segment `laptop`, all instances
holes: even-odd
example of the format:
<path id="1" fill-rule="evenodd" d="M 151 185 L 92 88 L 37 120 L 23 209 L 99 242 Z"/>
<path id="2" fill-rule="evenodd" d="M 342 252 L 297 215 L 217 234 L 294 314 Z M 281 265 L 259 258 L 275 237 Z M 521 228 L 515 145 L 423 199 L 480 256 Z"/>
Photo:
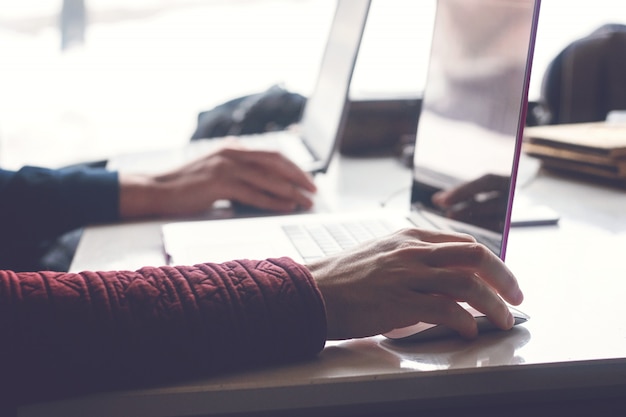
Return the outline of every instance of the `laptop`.
<path id="1" fill-rule="evenodd" d="M 407 210 L 381 210 L 343 213 L 318 213 L 258 218 L 166 223 L 162 228 L 163 246 L 170 264 L 191 264 L 203 262 L 220 262 L 241 258 L 262 259 L 270 257 L 287 256 L 301 262 L 332 254 L 366 240 L 384 235 L 404 227 L 413 226 L 469 233 L 504 260 L 526 113 L 529 81 L 539 12 L 539 0 L 438 0 L 422 108 L 415 140 L 411 202 L 407 201 Z M 435 194 L 462 185 L 473 191 L 467 199 L 444 209 L 433 203 Z"/>
<path id="2" fill-rule="evenodd" d="M 305 104 L 301 119 L 295 129 L 238 136 L 237 140 L 248 148 L 280 151 L 306 172 L 315 173 L 325 172 L 328 168 L 334 152 L 338 145 L 347 112 L 348 92 L 370 5 L 371 0 L 338 0 L 314 89 Z M 106 167 L 115 170 L 142 172 L 162 171 L 167 168 L 178 166 L 223 144 L 226 138 L 196 139 L 184 147 L 176 150 L 145 152 L 139 155 L 121 155 L 111 159 Z"/>

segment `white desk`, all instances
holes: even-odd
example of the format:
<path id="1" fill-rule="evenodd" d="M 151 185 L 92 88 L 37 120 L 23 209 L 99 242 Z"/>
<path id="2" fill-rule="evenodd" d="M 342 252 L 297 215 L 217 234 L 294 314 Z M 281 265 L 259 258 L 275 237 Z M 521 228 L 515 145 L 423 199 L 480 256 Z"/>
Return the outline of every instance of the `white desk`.
<path id="1" fill-rule="evenodd" d="M 626 266 L 622 254 L 626 244 L 626 192 L 542 174 L 531 182 L 523 181 L 519 191 L 528 199 L 550 205 L 562 214 L 559 226 L 512 229 L 506 261 L 516 273 L 526 296 L 522 309 L 531 315 L 531 321 L 508 332 L 487 334 L 474 341 L 451 340 L 401 346 L 394 345 L 379 337 L 330 343 L 316 359 L 300 364 L 226 375 L 169 386 L 132 391 L 102 393 L 54 403 L 21 408 L 21 416 L 124 416 L 188 416 L 266 411 L 270 415 L 293 415 L 308 408 L 312 415 L 383 410 L 380 415 L 387 415 L 392 408 L 419 409 L 455 406 L 516 403 L 517 408 L 543 400 L 569 400 L 623 396 L 626 391 Z M 72 270 L 126 268 L 164 263 L 159 237 L 159 221 L 94 227 L 85 231 Z M 404 189 L 407 197 L 410 174 L 393 159 L 360 160 L 340 158 L 326 177 L 319 179 L 328 195 L 342 195 L 335 208 L 350 208 L 354 205 L 371 205 L 386 199 L 395 191 Z M 383 182 L 381 174 L 373 177 L 363 195 L 354 188 L 365 172 L 379 172 L 383 169 L 397 180 Z M 402 203 L 401 195 L 389 201 L 394 205 Z"/>

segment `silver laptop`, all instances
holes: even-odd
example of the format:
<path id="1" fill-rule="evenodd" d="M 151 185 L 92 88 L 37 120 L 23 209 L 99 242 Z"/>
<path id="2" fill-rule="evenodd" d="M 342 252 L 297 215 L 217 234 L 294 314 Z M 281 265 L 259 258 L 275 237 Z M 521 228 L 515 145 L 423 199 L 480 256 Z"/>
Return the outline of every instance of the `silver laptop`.
<path id="1" fill-rule="evenodd" d="M 288 256 L 303 262 L 331 254 L 361 242 L 407 226 L 415 226 L 471 233 L 504 260 L 524 124 L 531 65 L 538 18 L 539 0 L 438 0 L 427 79 L 415 145 L 412 195 L 406 211 L 384 210 L 344 213 L 318 213 L 265 218 L 169 223 L 162 228 L 164 248 L 171 264 L 188 264 L 244 258 L 261 259 L 269 257 Z M 462 185 L 467 185 L 467 198 L 443 209 L 433 202 L 438 192 Z"/>
<path id="2" fill-rule="evenodd" d="M 338 0 L 314 89 L 305 104 L 300 122 L 293 130 L 281 131 L 239 136 L 238 140 L 248 148 L 280 151 L 308 173 L 326 172 L 340 138 L 347 111 L 348 92 L 370 5 L 371 0 Z M 116 170 L 142 172 L 158 170 L 177 166 L 198 156 L 224 143 L 222 138 L 193 140 L 188 146 L 175 150 L 148 152 L 137 155 L 122 155 L 111 159 L 107 167 Z"/>

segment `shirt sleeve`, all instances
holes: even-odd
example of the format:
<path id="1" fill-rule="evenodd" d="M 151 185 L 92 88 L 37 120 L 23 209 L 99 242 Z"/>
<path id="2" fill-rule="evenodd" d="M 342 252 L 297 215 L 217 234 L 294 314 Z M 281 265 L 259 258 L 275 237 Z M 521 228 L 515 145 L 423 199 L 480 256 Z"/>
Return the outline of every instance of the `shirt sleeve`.
<path id="1" fill-rule="evenodd" d="M 20 269 L 19 265 L 32 263 L 32 258 L 37 256 L 37 252 L 47 241 L 52 240 L 64 233 L 89 224 L 114 221 L 119 219 L 119 186 L 117 173 L 98 168 L 51 169 L 32 167 L 24 167 L 17 171 L 0 170 L 0 268 Z"/>
<path id="2" fill-rule="evenodd" d="M 217 264 L 210 263 L 184 267 L 147 267 L 137 271 L 65 273 L 28 273 L 0 272 L 0 356 L 3 362 L 0 383 L 4 388 L 0 393 L 23 402 L 57 399 L 100 390 L 131 388 L 217 374 L 221 372 L 300 360 L 314 356 L 323 348 L 327 336 L 324 303 L 316 283 L 306 268 L 287 258 L 257 261 L 243 260 Z"/>

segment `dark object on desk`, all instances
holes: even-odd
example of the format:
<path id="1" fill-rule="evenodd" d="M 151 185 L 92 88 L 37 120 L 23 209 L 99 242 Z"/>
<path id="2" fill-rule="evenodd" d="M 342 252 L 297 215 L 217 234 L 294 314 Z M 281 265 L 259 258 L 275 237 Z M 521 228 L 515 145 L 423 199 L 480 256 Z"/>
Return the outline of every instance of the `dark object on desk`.
<path id="1" fill-rule="evenodd" d="M 299 121 L 306 99 L 302 95 L 288 91 L 281 86 L 275 85 L 263 92 L 239 97 L 221 104 L 210 110 L 202 112 L 198 115 L 198 122 L 196 130 L 190 140 L 236 135 L 251 134 L 282 130 Z"/>
<path id="2" fill-rule="evenodd" d="M 611 110 L 619 110 L 626 109 L 626 24 L 608 24 L 600 27 L 587 36 L 573 42 L 555 57 L 547 69 L 542 83 L 541 106 L 530 109 L 537 120 L 537 124 L 555 124 L 603 121 Z"/>
<path id="3" fill-rule="evenodd" d="M 552 226 L 557 225 L 560 219 L 560 214 L 548 206 L 536 204 L 521 207 L 520 209 L 519 206 L 514 206 L 511 219 L 511 227 L 525 227 L 548 226 Z"/>
<path id="4" fill-rule="evenodd" d="M 348 106 L 348 113 L 344 127 L 344 131 L 339 147 L 340 152 L 346 155 L 401 154 L 404 145 L 413 144 L 422 100 L 417 98 L 405 99 L 393 99 L 375 99 L 351 101 Z M 197 127 L 190 140 L 237 135 L 254 134 L 287 129 L 291 125 L 299 122 L 307 98 L 296 93 L 290 92 L 276 85 L 263 92 L 236 98 L 219 105 L 212 109 L 199 114 Z"/>
<path id="5" fill-rule="evenodd" d="M 392 154 L 401 155 L 405 146 L 413 145 L 415 138 L 422 100 L 418 98 L 391 98 L 389 99 L 351 100 L 348 107 L 348 115 L 344 126 L 342 138 L 339 147 L 340 152 L 345 155 L 353 155 Z"/>

